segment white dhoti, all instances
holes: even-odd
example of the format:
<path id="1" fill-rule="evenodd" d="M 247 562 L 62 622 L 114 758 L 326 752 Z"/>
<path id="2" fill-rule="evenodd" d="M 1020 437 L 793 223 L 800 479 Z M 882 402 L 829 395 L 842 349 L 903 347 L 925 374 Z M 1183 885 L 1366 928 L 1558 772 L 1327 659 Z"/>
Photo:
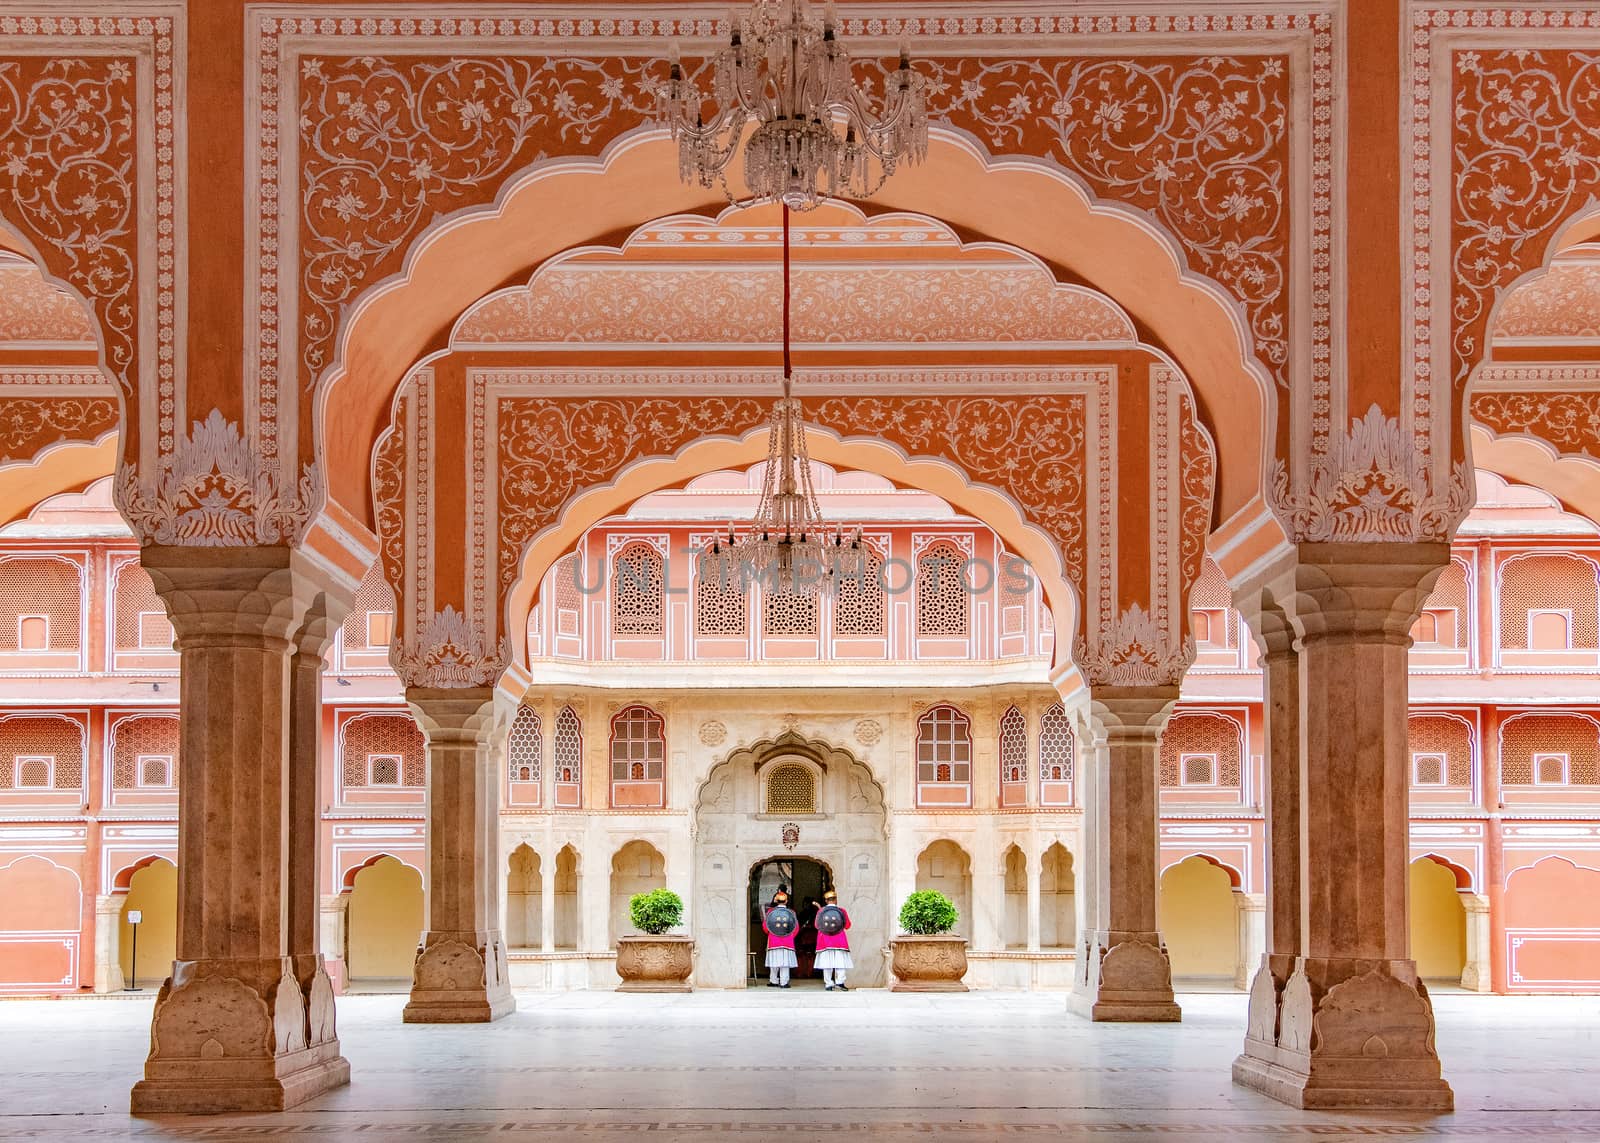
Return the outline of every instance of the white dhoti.
<path id="1" fill-rule="evenodd" d="M 831 948 L 818 951 L 814 961 L 815 966 L 822 971 L 825 984 L 828 988 L 844 987 L 847 970 L 854 968 L 849 950 L 842 948 Z"/>
<path id="2" fill-rule="evenodd" d="M 766 953 L 765 963 L 769 970 L 769 979 L 770 983 L 786 987 L 789 983 L 791 970 L 799 965 L 794 948 L 769 948 Z"/>

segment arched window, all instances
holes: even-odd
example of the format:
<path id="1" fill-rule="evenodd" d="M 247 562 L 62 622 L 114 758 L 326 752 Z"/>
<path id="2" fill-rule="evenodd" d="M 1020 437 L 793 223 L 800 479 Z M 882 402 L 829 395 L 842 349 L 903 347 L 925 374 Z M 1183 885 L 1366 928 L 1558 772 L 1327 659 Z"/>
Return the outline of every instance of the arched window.
<path id="1" fill-rule="evenodd" d="M 665 757 L 664 719 L 650 708 L 636 704 L 624 708 L 612 718 L 610 751 L 612 784 L 612 806 L 622 808 L 656 808 L 664 805 Z"/>
<path id="2" fill-rule="evenodd" d="M 169 715 L 142 715 L 117 719 L 111 726 L 111 765 L 113 790 L 119 790 L 153 786 L 171 786 L 178 752 L 180 723 L 177 717 Z M 166 759 L 168 780 L 160 782 L 150 782 L 151 761 L 158 758 Z"/>
<path id="3" fill-rule="evenodd" d="M 815 814 L 817 810 L 816 786 L 815 777 L 811 770 L 799 763 L 783 763 L 773 767 L 768 771 L 765 782 L 766 802 L 766 812 L 770 814 Z"/>
<path id="4" fill-rule="evenodd" d="M 114 636 L 115 649 L 122 651 L 171 651 L 174 635 L 164 604 L 156 592 L 149 574 L 134 559 L 118 564 L 114 573 L 113 598 Z"/>
<path id="5" fill-rule="evenodd" d="M 419 788 L 426 784 L 426 738 L 408 713 L 374 713 L 357 714 L 343 724 L 340 742 L 340 771 L 344 786 L 396 785 Z"/>
<path id="6" fill-rule="evenodd" d="M 612 629 L 613 636 L 660 636 L 663 632 L 663 605 L 664 569 L 661 554 L 653 545 L 641 540 L 625 545 L 615 558 L 611 583 Z"/>
<path id="7" fill-rule="evenodd" d="M 583 597 L 579 587 L 580 564 L 577 553 L 572 553 L 557 561 L 552 572 L 556 615 L 555 631 L 558 636 L 571 638 L 579 636 Z"/>
<path id="8" fill-rule="evenodd" d="M 1026 804 L 1027 763 L 1027 735 L 1026 720 L 1017 707 L 1011 706 L 1002 717 L 999 726 L 999 748 L 1001 791 L 1001 804 L 1005 806 Z"/>
<path id="9" fill-rule="evenodd" d="M 385 578 L 381 561 L 377 561 L 369 570 L 359 586 L 350 611 L 342 626 L 344 652 L 381 651 L 387 649 L 393 634 L 395 603 L 394 594 Z"/>
<path id="10" fill-rule="evenodd" d="M 1413 783 L 1417 785 L 1448 786 L 1470 786 L 1472 782 L 1474 749 L 1472 728 L 1463 718 L 1442 714 L 1415 714 L 1408 719 L 1408 737 L 1413 763 Z"/>
<path id="11" fill-rule="evenodd" d="M 75 563 L 62 558 L 24 557 L 0 560 L 0 608 L 8 608 L 10 617 L 0 630 L 0 651 L 75 651 L 79 649 L 83 601 L 82 569 Z"/>
<path id="12" fill-rule="evenodd" d="M 400 776 L 403 760 L 402 756 L 394 754 L 368 754 L 367 759 L 368 779 L 366 784 L 370 786 L 394 786 L 400 784 Z"/>
<path id="13" fill-rule="evenodd" d="M 926 712 L 918 721 L 917 753 L 918 804 L 928 806 L 970 806 L 972 745 L 969 718 L 953 706 L 939 705 Z"/>
<path id="14" fill-rule="evenodd" d="M 171 786 L 171 766 L 172 760 L 169 756 L 157 755 L 155 756 L 142 756 L 138 759 L 139 771 L 139 783 L 141 787 L 167 788 Z"/>
<path id="15" fill-rule="evenodd" d="M 1570 783 L 1577 785 L 1600 785 L 1600 728 L 1593 719 L 1574 713 L 1535 713 L 1516 714 L 1502 723 L 1500 730 L 1500 755 L 1503 784 L 1508 786 Z"/>
<path id="16" fill-rule="evenodd" d="M 18 647 L 23 650 L 47 650 L 49 643 L 49 620 L 47 616 L 20 616 L 18 622 Z"/>
<path id="17" fill-rule="evenodd" d="M 704 562 L 697 569 L 695 598 L 696 632 L 703 637 L 744 637 L 747 633 L 747 606 L 744 582 L 738 570 L 725 565 L 715 566 L 713 562 Z"/>
<path id="18" fill-rule="evenodd" d="M 1241 782 L 1243 755 L 1244 731 L 1240 721 L 1226 715 L 1202 711 L 1182 711 L 1170 718 L 1161 736 L 1159 749 L 1160 783 L 1163 787 L 1202 786 L 1238 788 Z"/>
<path id="19" fill-rule="evenodd" d="M 50 715 L 0 717 L 0 788 L 14 787 L 68 789 L 81 788 L 84 780 L 85 728 L 81 722 L 64 716 Z"/>
<path id="20" fill-rule="evenodd" d="M 917 623 L 919 636 L 966 638 L 969 632 L 969 596 L 962 583 L 962 570 L 967 558 L 953 542 L 941 541 L 927 547 L 917 559 L 916 578 Z"/>
<path id="21" fill-rule="evenodd" d="M 537 713 L 524 705 L 519 710 L 512 723 L 507 740 L 507 759 L 510 780 L 514 782 L 539 783 L 542 776 L 542 756 L 541 721 Z"/>
<path id="22" fill-rule="evenodd" d="M 1507 650 L 1565 650 L 1571 648 L 1593 649 L 1600 645 L 1596 627 L 1600 622 L 1600 596 L 1594 563 L 1573 555 L 1551 554 L 1509 560 L 1502 566 L 1500 592 L 1500 614 L 1502 645 Z"/>
<path id="23" fill-rule="evenodd" d="M 762 591 L 763 633 L 768 636 L 809 637 L 818 634 L 818 595 L 807 596 L 768 588 Z"/>
<path id="24" fill-rule="evenodd" d="M 54 758 L 45 756 L 18 756 L 15 761 L 16 787 L 21 788 L 38 788 L 47 789 L 53 786 Z"/>
<path id="25" fill-rule="evenodd" d="M 1054 703 L 1044 711 L 1040 721 L 1039 758 L 1041 791 L 1040 800 L 1042 805 L 1071 805 L 1075 758 L 1075 741 L 1070 722 L 1061 703 Z"/>
<path id="26" fill-rule="evenodd" d="M 837 583 L 834 614 L 834 633 L 836 638 L 867 637 L 882 637 L 886 634 L 884 593 L 882 582 L 882 558 L 869 547 L 864 547 L 859 575 L 841 577 Z"/>
<path id="27" fill-rule="evenodd" d="M 553 739 L 553 752 L 555 805 L 559 808 L 577 808 L 581 807 L 582 771 L 582 732 L 581 721 L 570 706 L 564 706 L 557 715 Z"/>

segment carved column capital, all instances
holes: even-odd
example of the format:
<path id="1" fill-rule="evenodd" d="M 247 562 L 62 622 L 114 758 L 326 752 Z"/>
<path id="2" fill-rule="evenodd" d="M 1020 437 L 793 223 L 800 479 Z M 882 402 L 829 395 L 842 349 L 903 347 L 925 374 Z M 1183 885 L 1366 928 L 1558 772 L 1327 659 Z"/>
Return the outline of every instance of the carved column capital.
<path id="1" fill-rule="evenodd" d="M 406 693 L 408 705 L 430 743 L 476 744 L 481 740 L 486 741 L 493 728 L 494 714 L 494 688 L 488 686 L 455 689 L 408 687 Z"/>
<path id="2" fill-rule="evenodd" d="M 1131 687 L 1098 687 L 1091 692 L 1090 719 L 1097 743 L 1103 742 L 1109 745 L 1155 744 L 1179 697 L 1179 687 L 1175 685 Z"/>
<path id="3" fill-rule="evenodd" d="M 1449 565 L 1449 545 L 1441 543 L 1303 543 L 1287 553 L 1250 586 L 1266 590 L 1284 613 L 1298 639 L 1335 638 L 1408 645 L 1410 629 L 1442 571 Z"/>

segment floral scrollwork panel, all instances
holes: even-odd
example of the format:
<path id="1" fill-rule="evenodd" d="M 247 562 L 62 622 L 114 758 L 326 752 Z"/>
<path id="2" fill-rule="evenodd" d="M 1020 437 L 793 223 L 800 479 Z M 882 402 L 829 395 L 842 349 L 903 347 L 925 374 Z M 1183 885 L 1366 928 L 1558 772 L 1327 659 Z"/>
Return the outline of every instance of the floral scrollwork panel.
<path id="1" fill-rule="evenodd" d="M 1594 199 L 1600 184 L 1600 53 L 1519 48 L 1454 52 L 1452 81 L 1453 215 L 1451 221 L 1451 370 L 1456 393 L 1460 393 L 1485 350 L 1490 313 L 1502 292 L 1522 274 L 1540 264 L 1557 229 Z"/>
<path id="2" fill-rule="evenodd" d="M 929 113 L 978 136 L 997 154 L 1046 154 L 1086 181 L 1097 195 L 1147 210 L 1180 242 L 1195 269 L 1225 285 L 1246 309 L 1257 353 L 1283 386 L 1288 382 L 1288 178 L 1289 86 L 1287 62 L 1281 57 L 1216 56 L 1157 59 L 959 59 L 935 61 Z"/>
<path id="3" fill-rule="evenodd" d="M 1536 437 L 1558 447 L 1561 451 L 1600 457 L 1600 392 L 1556 392 L 1550 391 L 1480 392 L 1471 398 L 1471 413 L 1474 421 L 1501 435 L 1527 435 Z"/>
<path id="4" fill-rule="evenodd" d="M 113 57 L 55 58 L 0 59 L 0 215 L 22 228 L 35 243 L 47 266 L 91 302 L 105 332 L 107 361 L 127 396 L 134 391 L 135 347 L 139 309 L 136 287 L 136 99 L 133 60 Z"/>
<path id="5" fill-rule="evenodd" d="M 1060 548 L 1068 579 L 1082 589 L 1087 563 L 1086 521 L 1087 493 L 1086 448 L 1087 414 L 1085 397 L 1076 393 L 983 398 L 929 397 L 886 398 L 876 397 L 829 398 L 816 402 L 812 414 L 818 423 L 845 436 L 867 436 L 890 441 L 912 456 L 941 458 L 959 467 L 973 482 L 993 487 L 1013 497 L 1028 521 L 1045 531 Z"/>
<path id="6" fill-rule="evenodd" d="M 48 447 L 67 442 L 93 443 L 119 426 L 119 403 L 113 397 L 63 397 L 43 398 L 0 395 L 0 465 L 30 462 Z"/>
<path id="7" fill-rule="evenodd" d="M 397 268 L 411 239 L 439 215 L 492 198 L 504 177 L 551 154 L 594 154 L 605 141 L 643 122 L 655 106 L 651 61 L 565 57 L 410 59 L 363 56 L 355 58 L 307 58 L 300 63 L 298 120 L 301 126 L 303 231 L 301 272 L 304 295 L 300 346 L 308 383 L 326 366 L 343 307 L 371 283 Z"/>

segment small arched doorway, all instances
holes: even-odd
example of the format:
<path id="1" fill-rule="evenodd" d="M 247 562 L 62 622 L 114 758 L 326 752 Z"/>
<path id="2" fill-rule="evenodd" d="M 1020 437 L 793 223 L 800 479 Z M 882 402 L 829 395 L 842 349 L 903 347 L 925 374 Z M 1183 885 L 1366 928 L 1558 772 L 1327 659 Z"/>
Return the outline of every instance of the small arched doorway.
<path id="1" fill-rule="evenodd" d="M 764 959 L 766 935 L 762 925 L 764 909 L 780 886 L 790 894 L 790 903 L 800 917 L 802 927 L 796 938 L 796 953 L 799 964 L 790 977 L 794 985 L 821 984 L 821 977 L 813 968 L 816 932 L 813 923 L 824 893 L 834 887 L 832 870 L 826 863 L 806 856 L 782 856 L 755 862 L 750 869 L 748 884 L 748 983 L 758 983 L 765 978 Z"/>
<path id="2" fill-rule="evenodd" d="M 1160 930 L 1167 947 L 1173 976 L 1209 986 L 1232 987 L 1239 957 L 1238 917 L 1233 880 L 1228 870 L 1206 856 L 1194 854 L 1170 866 L 1160 875 L 1157 913 Z"/>
<path id="3" fill-rule="evenodd" d="M 175 864 L 165 859 L 156 859 L 136 870 L 129 879 L 128 890 L 119 919 L 119 951 L 122 971 L 127 987 L 157 988 L 169 974 L 176 956 L 177 910 L 177 870 Z M 140 919 L 137 947 L 137 964 L 134 958 L 135 952 L 130 914 L 137 912 Z"/>
<path id="4" fill-rule="evenodd" d="M 346 967 L 351 986 L 359 984 L 364 991 L 397 992 L 409 989 L 421 933 L 424 925 L 424 893 L 421 872 L 386 853 L 375 858 L 349 876 Z"/>
<path id="5" fill-rule="evenodd" d="M 747 988 L 750 979 L 752 955 L 763 976 L 765 943 L 751 893 L 768 901 L 780 873 L 759 874 L 759 866 L 807 861 L 821 867 L 826 875 L 807 874 L 798 892 L 834 886 L 851 917 L 852 986 L 877 987 L 886 982 L 885 945 L 888 937 L 887 820 L 883 787 L 868 765 L 844 749 L 791 730 L 712 758 L 694 804 L 693 934 L 698 946 L 695 974 L 696 988 Z"/>
<path id="6" fill-rule="evenodd" d="M 1458 877 L 1450 867 L 1432 857 L 1424 856 L 1413 860 L 1409 870 L 1409 925 L 1412 958 L 1420 976 L 1432 983 L 1459 984 L 1467 961 L 1467 926 Z"/>

